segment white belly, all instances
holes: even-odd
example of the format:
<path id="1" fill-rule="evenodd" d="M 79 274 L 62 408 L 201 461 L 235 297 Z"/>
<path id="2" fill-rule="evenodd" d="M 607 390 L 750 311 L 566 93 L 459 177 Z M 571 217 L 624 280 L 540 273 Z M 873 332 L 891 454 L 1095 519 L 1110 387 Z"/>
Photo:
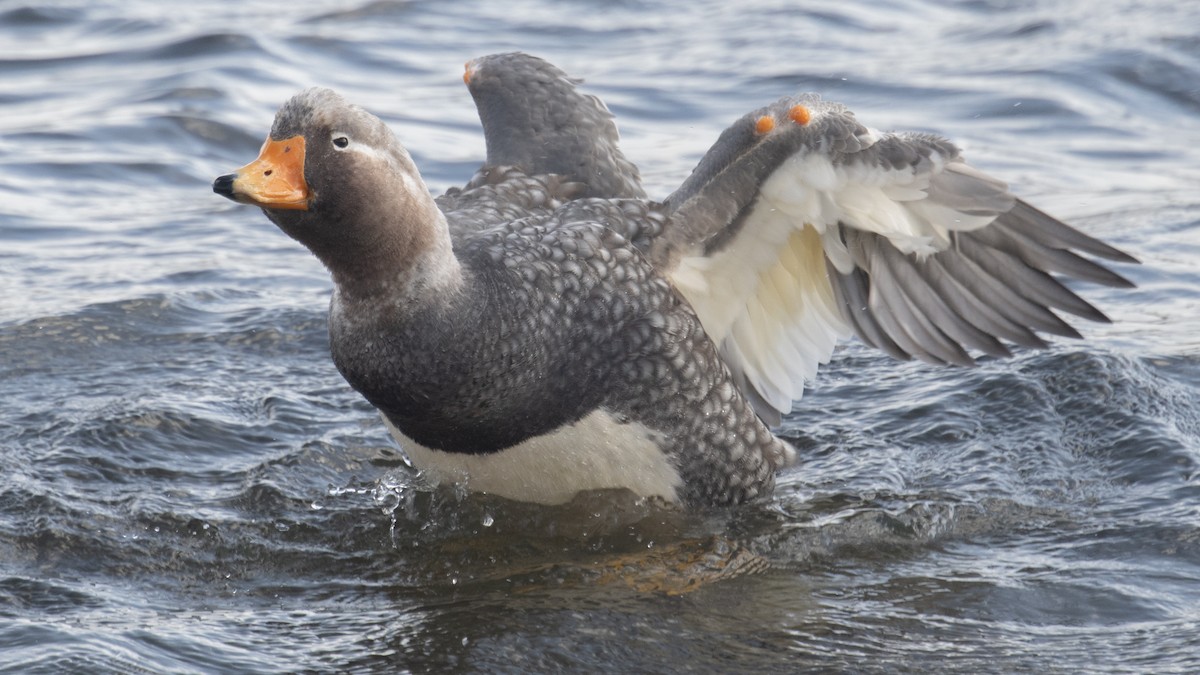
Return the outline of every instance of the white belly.
<path id="1" fill-rule="evenodd" d="M 547 504 L 562 504 L 581 491 L 609 488 L 626 488 L 641 496 L 662 498 L 670 502 L 678 501 L 679 473 L 653 441 L 657 432 L 637 423 L 619 423 L 605 411 L 597 410 L 575 423 L 495 453 L 478 455 L 445 452 L 425 447 L 408 438 L 384 417 L 385 424 L 416 467 L 434 482 L 460 484 L 470 491 L 488 493 L 515 500 Z"/>

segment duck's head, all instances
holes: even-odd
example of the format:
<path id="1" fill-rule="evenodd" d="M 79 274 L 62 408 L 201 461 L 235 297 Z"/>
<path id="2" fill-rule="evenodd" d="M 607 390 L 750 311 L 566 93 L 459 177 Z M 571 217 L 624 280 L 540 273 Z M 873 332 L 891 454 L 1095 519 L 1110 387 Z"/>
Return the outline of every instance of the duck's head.
<path id="1" fill-rule="evenodd" d="M 419 239 L 426 228 L 417 226 L 420 221 L 438 218 L 433 202 L 409 154 L 382 120 L 326 88 L 312 88 L 297 94 L 281 107 L 257 159 L 232 173 L 216 178 L 212 190 L 237 202 L 259 206 L 282 230 L 308 247 L 336 273 L 351 261 L 378 254 L 379 246 L 423 249 Z"/>

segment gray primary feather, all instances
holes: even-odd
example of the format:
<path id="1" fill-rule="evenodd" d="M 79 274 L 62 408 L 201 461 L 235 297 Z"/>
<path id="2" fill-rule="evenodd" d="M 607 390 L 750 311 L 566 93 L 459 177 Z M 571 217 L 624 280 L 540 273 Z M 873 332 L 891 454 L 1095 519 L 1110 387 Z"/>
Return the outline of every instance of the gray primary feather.
<path id="1" fill-rule="evenodd" d="M 830 274 L 846 314 L 860 338 L 899 357 L 915 356 L 936 363 L 973 364 L 973 359 L 961 349 L 966 346 L 992 355 L 1005 356 L 1009 351 L 994 339 L 1001 338 L 1026 347 L 1047 346 L 1033 331 L 1078 338 L 1079 333 L 1051 311 L 1054 307 L 1094 321 L 1108 322 L 1106 317 L 1049 273 L 1053 271 L 1111 286 L 1126 287 L 1130 282 L 1110 271 L 1063 249 L 1050 248 L 1028 238 L 1015 236 L 1006 214 L 978 231 L 952 233 L 950 248 L 922 259 L 902 254 L 882 236 L 840 227 L 840 234 L 855 256 L 859 272 Z M 899 353 L 886 347 L 890 344 L 899 348 Z"/>
<path id="2" fill-rule="evenodd" d="M 976 170 L 962 162 L 956 162 L 947 165 L 943 171 L 933 176 L 928 191 L 928 198 L 932 201 L 972 215 L 983 215 L 1004 213 L 1012 209 L 1016 200 L 1008 191 L 1005 183 Z"/>

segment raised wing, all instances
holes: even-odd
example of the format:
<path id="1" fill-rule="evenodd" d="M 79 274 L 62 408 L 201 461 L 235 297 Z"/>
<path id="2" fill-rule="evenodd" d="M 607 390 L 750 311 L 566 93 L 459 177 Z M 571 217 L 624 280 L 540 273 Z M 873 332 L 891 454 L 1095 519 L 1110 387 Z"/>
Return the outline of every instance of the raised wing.
<path id="1" fill-rule="evenodd" d="M 484 130 L 487 147 L 487 167 L 514 166 L 530 175 L 554 174 L 584 187 L 579 197 L 636 198 L 645 197 L 637 167 L 625 158 L 618 145 L 619 136 L 611 113 L 600 99 L 577 91 L 577 81 L 547 61 L 519 52 L 485 56 L 467 62 L 464 79 L 475 101 Z"/>
<path id="2" fill-rule="evenodd" d="M 1132 286 L 1127 280 L 1074 251 L 1127 263 L 1135 259 L 1058 221 L 1010 195 L 1005 184 L 968 166 L 953 143 L 927 134 L 885 134 L 863 127 L 845 107 L 810 97 L 784 99 L 742 118 L 725 132 L 688 179 L 666 202 L 672 217 L 651 253 L 690 303 L 764 420 L 776 425 L 842 337 L 852 334 L 900 359 L 915 357 L 935 363 L 975 364 L 969 349 L 1001 357 L 1011 354 L 1003 341 L 1031 347 L 1046 346 L 1036 331 L 1075 337 L 1080 335 L 1052 310 L 1060 310 L 1099 322 L 1108 318 L 1057 280 L 1052 273 L 1113 286 Z"/>

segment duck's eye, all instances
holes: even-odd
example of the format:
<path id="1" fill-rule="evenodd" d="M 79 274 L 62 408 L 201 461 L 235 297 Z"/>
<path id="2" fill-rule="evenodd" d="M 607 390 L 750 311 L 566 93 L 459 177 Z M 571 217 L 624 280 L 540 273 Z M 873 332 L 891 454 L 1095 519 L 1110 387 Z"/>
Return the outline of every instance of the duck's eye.
<path id="1" fill-rule="evenodd" d="M 337 136 L 332 139 L 332 142 L 337 148 L 342 149 L 348 147 L 349 143 L 348 137 L 344 136 Z"/>

